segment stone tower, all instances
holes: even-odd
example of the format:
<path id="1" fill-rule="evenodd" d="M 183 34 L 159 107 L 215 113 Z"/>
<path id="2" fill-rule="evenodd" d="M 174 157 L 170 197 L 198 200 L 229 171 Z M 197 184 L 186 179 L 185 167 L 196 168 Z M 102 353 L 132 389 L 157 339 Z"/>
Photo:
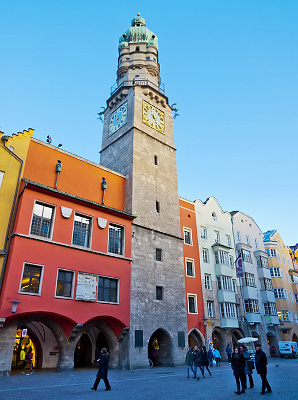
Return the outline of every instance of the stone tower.
<path id="1" fill-rule="evenodd" d="M 184 274 L 183 243 L 181 238 L 178 199 L 177 177 L 172 112 L 160 83 L 158 55 L 158 39 L 146 26 L 144 19 L 139 14 L 131 21 L 131 27 L 120 37 L 117 76 L 117 83 L 112 89 L 104 115 L 104 121 L 101 156 L 100 163 L 104 166 L 126 175 L 126 210 L 136 216 L 132 229 L 131 298 L 131 322 L 129 336 L 127 343 L 128 367 L 133 368 L 147 365 L 148 356 L 156 359 L 157 363 L 163 365 L 176 365 L 184 362 L 187 333 L 187 325 Z"/>

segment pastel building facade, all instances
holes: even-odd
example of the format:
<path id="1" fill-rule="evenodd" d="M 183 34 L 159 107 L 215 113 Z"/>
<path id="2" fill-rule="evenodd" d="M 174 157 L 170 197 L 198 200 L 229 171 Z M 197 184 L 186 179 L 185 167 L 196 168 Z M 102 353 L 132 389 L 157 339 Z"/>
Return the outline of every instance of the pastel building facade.
<path id="1" fill-rule="evenodd" d="M 278 347 L 277 343 L 280 339 L 279 330 L 279 320 L 277 314 L 276 304 L 268 262 L 268 256 L 263 243 L 263 234 L 260 228 L 252 218 L 245 214 L 239 211 L 232 212 L 233 231 L 236 247 L 236 255 L 242 254 L 243 277 L 240 280 L 242 297 L 245 315 L 244 322 L 246 336 L 254 337 L 258 340 L 253 344 L 260 343 L 264 351 L 268 354 L 276 355 Z"/>
<path id="2" fill-rule="evenodd" d="M 279 320 L 280 336 L 282 340 L 289 340 L 298 341 L 298 311 L 297 306 L 298 294 L 298 275 L 293 263 L 288 247 L 285 244 L 277 230 L 270 230 L 264 233 L 264 245 L 268 256 L 268 260 L 276 303 L 277 312 Z"/>
<path id="3" fill-rule="evenodd" d="M 4 133 L 0 131 L 0 290 L 3 282 L 4 271 L 9 249 L 9 234 L 15 217 L 17 196 L 27 154 L 31 138 L 33 135 L 33 130 L 29 129 L 28 131 L 25 130 L 11 136 L 4 135 Z"/>
<path id="4" fill-rule="evenodd" d="M 199 246 L 202 287 L 204 303 L 204 312 L 206 324 L 206 341 L 207 345 L 211 343 L 218 348 L 224 360 L 227 357 L 225 351 L 226 345 L 236 346 L 238 340 L 244 336 L 243 330 L 240 326 L 240 321 L 243 313 L 239 281 L 236 275 L 235 262 L 236 258 L 233 237 L 233 233 L 230 213 L 224 212 L 218 202 L 214 197 L 210 197 L 204 202 L 197 200 L 194 202 L 195 206 Z"/>

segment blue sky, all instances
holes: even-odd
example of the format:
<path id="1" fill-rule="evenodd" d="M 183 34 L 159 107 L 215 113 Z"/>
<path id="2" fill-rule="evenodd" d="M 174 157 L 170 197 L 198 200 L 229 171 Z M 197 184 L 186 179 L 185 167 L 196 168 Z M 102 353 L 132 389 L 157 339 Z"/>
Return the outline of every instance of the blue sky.
<path id="1" fill-rule="evenodd" d="M 64 149 L 98 163 L 101 143 L 102 125 L 96 114 L 104 105 L 116 78 L 118 38 L 129 28 L 131 19 L 139 12 L 146 20 L 147 26 L 159 37 L 159 60 L 161 67 L 161 75 L 170 104 L 177 102 L 180 116 L 174 121 L 179 190 L 179 196 L 192 200 L 215 196 L 225 211 L 240 210 L 254 218 L 262 230 L 277 229 L 286 243 L 292 245 L 298 242 L 297 228 L 298 222 L 297 143 L 298 113 L 298 32 L 297 28 L 298 4 L 297 0 L 261 0 L 157 1 L 145 2 L 135 1 L 123 2 L 47 0 L 16 0 L 12 2 L 2 1 L 0 9 L 1 21 L 0 39 L 1 47 L 0 80 L 0 129 L 8 135 L 32 127 L 35 131 L 34 137 L 45 141 L 47 135 L 53 136 L 53 145 L 62 143 Z"/>

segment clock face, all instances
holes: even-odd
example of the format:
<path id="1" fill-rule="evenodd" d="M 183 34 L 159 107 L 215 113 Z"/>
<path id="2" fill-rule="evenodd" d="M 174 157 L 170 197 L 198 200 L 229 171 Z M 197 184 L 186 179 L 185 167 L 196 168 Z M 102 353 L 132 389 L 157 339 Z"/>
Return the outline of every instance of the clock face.
<path id="1" fill-rule="evenodd" d="M 143 123 L 161 133 L 164 133 L 165 129 L 165 121 L 164 112 L 161 111 L 149 103 L 145 101 L 143 101 Z"/>
<path id="2" fill-rule="evenodd" d="M 127 102 L 122 105 L 110 115 L 109 129 L 109 133 L 110 135 L 114 133 L 121 127 L 126 124 L 127 120 Z"/>

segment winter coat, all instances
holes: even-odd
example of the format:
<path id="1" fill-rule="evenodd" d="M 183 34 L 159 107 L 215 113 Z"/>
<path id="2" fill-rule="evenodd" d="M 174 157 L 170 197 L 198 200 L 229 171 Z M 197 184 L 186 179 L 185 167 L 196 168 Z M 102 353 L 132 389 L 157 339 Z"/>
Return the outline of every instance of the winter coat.
<path id="1" fill-rule="evenodd" d="M 196 354 L 195 364 L 199 367 L 201 367 L 203 365 L 202 362 L 202 352 L 200 351 L 199 350 Z"/>
<path id="2" fill-rule="evenodd" d="M 201 353 L 201 366 L 209 366 L 209 364 L 208 355 L 206 350 L 203 350 Z"/>
<path id="3" fill-rule="evenodd" d="M 109 355 L 107 352 L 106 354 L 102 354 L 100 355 L 99 364 L 99 368 L 97 373 L 97 377 L 101 379 L 103 379 L 107 378 L 108 370 L 109 359 Z"/>
<path id="4" fill-rule="evenodd" d="M 243 351 L 243 355 L 245 360 L 245 364 L 244 373 L 247 375 L 251 375 L 253 372 L 251 368 L 249 368 L 247 361 L 250 360 L 250 355 L 248 350 L 247 349 Z"/>
<path id="5" fill-rule="evenodd" d="M 212 349 L 209 349 L 208 352 L 208 357 L 209 361 L 212 361 L 214 358 Z"/>
<path id="6" fill-rule="evenodd" d="M 256 369 L 258 374 L 265 373 L 267 373 L 267 358 L 265 353 L 261 350 L 258 353 L 258 350 L 255 354 L 255 363 Z"/>
<path id="7" fill-rule="evenodd" d="M 227 355 L 231 355 L 232 354 L 232 350 L 230 346 L 228 346 L 227 345 L 226 350 Z"/>
<path id="8" fill-rule="evenodd" d="M 193 353 L 190 351 L 189 350 L 186 354 L 186 356 L 185 361 L 187 365 L 192 365 L 193 363 Z"/>
<path id="9" fill-rule="evenodd" d="M 214 358 L 216 359 L 217 357 L 217 359 L 221 359 L 221 357 L 220 353 L 216 348 L 213 353 Z"/>
<path id="10" fill-rule="evenodd" d="M 233 370 L 235 376 L 242 374 L 244 374 L 245 362 L 245 360 L 243 354 L 241 353 L 236 354 L 235 351 L 233 354 L 232 352 L 231 362 L 231 366 Z"/>

